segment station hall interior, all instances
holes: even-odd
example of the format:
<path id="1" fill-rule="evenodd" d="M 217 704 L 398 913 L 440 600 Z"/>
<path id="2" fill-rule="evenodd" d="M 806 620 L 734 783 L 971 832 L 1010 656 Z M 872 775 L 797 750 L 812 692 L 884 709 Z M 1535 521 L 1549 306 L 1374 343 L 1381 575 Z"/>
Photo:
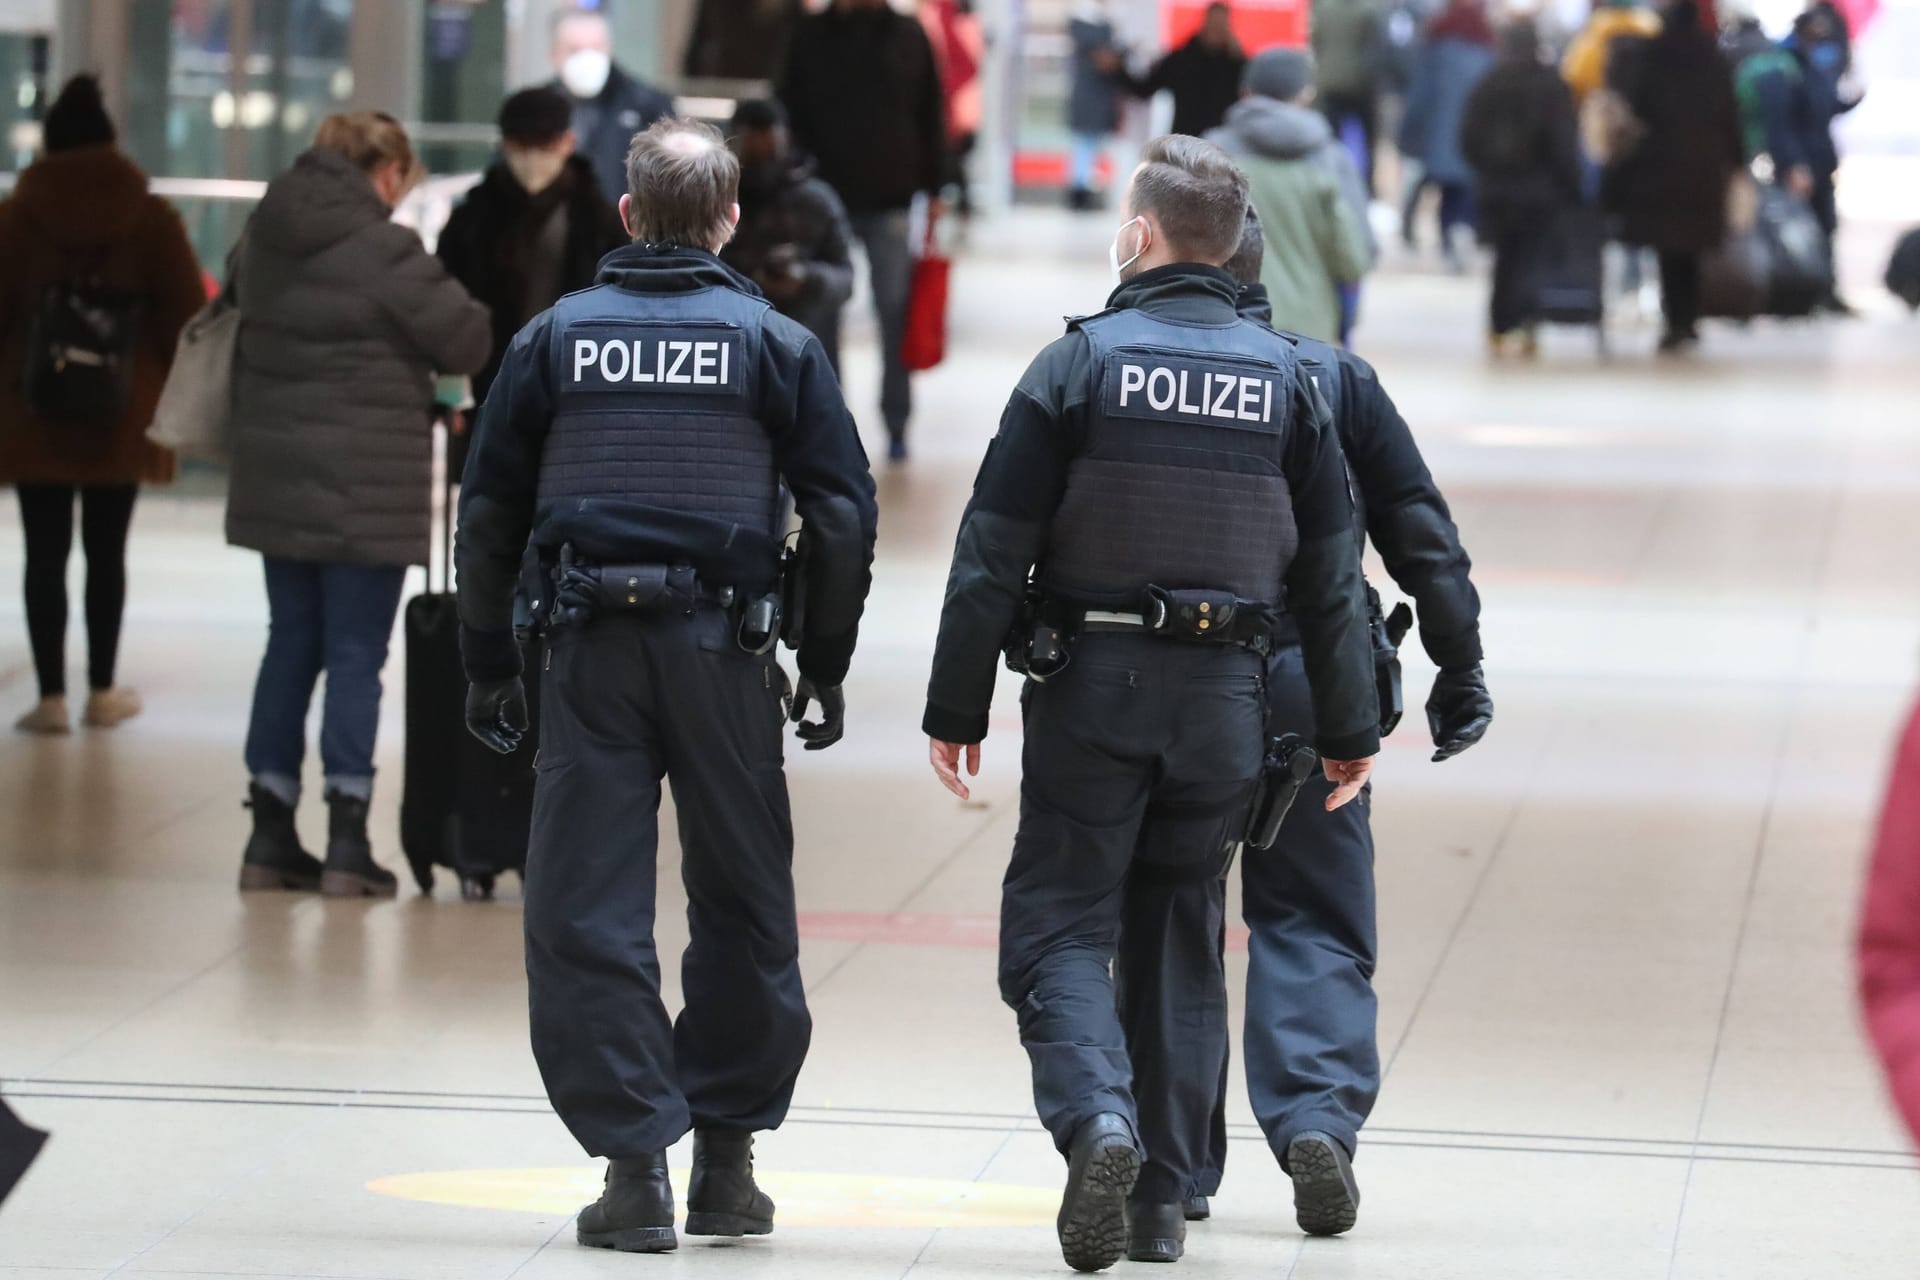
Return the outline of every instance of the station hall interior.
<path id="1" fill-rule="evenodd" d="M 1408 712 L 1373 772 L 1381 1097 L 1358 1143 L 1359 1225 L 1335 1239 L 1302 1236 L 1287 1182 L 1248 1106 L 1239 1041 L 1249 953 L 1237 872 L 1229 881 L 1226 971 L 1234 1037 L 1224 1180 L 1177 1273 L 1284 1280 L 1905 1280 L 1920 1255 L 1920 1162 L 1861 1014 L 1857 943 L 1879 818 L 1920 652 L 1920 319 L 1881 279 L 1897 240 L 1920 219 L 1920 2 L 1850 5 L 1867 96 L 1841 127 L 1835 277 L 1853 315 L 1703 323 L 1697 348 L 1665 356 L 1655 271 L 1610 252 L 1605 344 L 1587 327 L 1544 326 L 1528 358 L 1488 351 L 1486 251 L 1443 257 L 1423 207 L 1418 237 L 1403 242 L 1396 194 L 1408 168 L 1384 132 L 1370 222 L 1379 248 L 1350 338 L 1402 411 L 1471 555 L 1495 717 L 1483 743 L 1435 765 L 1423 706 L 1436 669 L 1413 639 L 1402 650 Z M 879 542 L 840 744 L 820 754 L 788 746 L 801 965 L 814 1031 L 789 1118 L 755 1146 L 758 1178 L 780 1207 L 776 1234 L 639 1257 L 577 1247 L 574 1220 L 602 1179 L 551 1109 L 530 1049 L 519 879 L 474 902 L 443 869 L 430 893 L 415 887 L 399 843 L 408 727 L 403 635 L 386 667 L 369 827 L 376 857 L 402 880 L 395 900 L 235 892 L 250 823 L 242 748 L 269 615 L 258 556 L 226 545 L 226 471 L 198 462 L 138 497 L 119 672 L 145 709 L 116 728 L 0 737 L 0 1098 L 48 1141 L 0 1209 L 0 1280 L 155 1276 L 541 1280 L 644 1275 L 889 1280 L 1068 1275 L 1054 1234 L 1064 1164 L 1033 1112 L 1028 1065 L 994 977 L 1001 890 L 1021 806 L 1021 685 L 1002 673 L 972 799 L 956 800 L 930 774 L 920 718 L 957 525 L 1013 387 L 1067 318 L 1105 306 L 1126 172 L 1171 115 L 1165 98 L 1132 101 L 1105 147 L 1094 209 L 1068 208 L 1068 0 L 982 0 L 981 123 L 971 159 L 972 213 L 939 233 L 951 266 L 943 360 L 915 377 L 909 456 L 893 462 L 878 400 L 884 366 L 863 257 L 842 330 L 839 374 L 878 482 Z M 97 72 L 123 147 L 174 206 L 212 283 L 261 194 L 334 110 L 388 110 L 404 123 L 430 176 L 400 209 L 429 239 L 495 152 L 500 98 L 549 78 L 555 0 L 0 0 L 0 188 L 35 160 L 46 101 L 73 72 Z M 604 0 L 618 64 L 719 124 L 765 81 L 689 71 L 695 0 Z M 22 596 L 23 536 L 5 500 L 0 539 L 0 714 L 9 722 L 37 697 Z M 662 810 L 656 935 L 668 1008 L 677 1007 L 687 905 L 670 798 Z M 1143 57 L 1190 32 L 1206 7 L 1181 0 L 1110 0 L 1112 18 Z M 1236 0 L 1236 18 L 1260 39 L 1304 40 L 1307 0 Z M 83 560 L 75 547 L 68 669 L 84 672 Z M 1535 10 L 1542 31 L 1578 27 L 1586 4 Z M 682 1193 L 692 1140 L 668 1154 Z M 1398 599 L 1376 554 L 1367 577 Z M 410 569 L 406 597 L 438 585 Z"/>

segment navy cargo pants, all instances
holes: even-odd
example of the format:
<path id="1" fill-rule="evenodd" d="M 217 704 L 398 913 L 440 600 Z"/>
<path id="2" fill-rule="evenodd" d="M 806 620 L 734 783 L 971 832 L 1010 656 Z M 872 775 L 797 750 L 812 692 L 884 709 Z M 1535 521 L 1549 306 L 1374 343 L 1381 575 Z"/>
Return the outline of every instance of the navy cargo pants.
<path id="1" fill-rule="evenodd" d="M 783 769 L 782 681 L 771 656 L 751 657 L 736 648 L 729 614 L 707 608 L 688 614 L 609 615 L 553 636 L 542 682 L 541 743 L 526 887 L 525 926 L 533 1050 L 555 1110 L 590 1155 L 624 1158 L 665 1150 L 693 1127 L 770 1130 L 784 1119 L 811 1034 L 798 963 L 790 815 Z M 683 1012 L 671 1023 L 661 998 L 654 930 L 659 804 L 663 777 L 671 782 L 678 812 L 691 941 L 682 959 Z"/>
<path id="2" fill-rule="evenodd" d="M 999 975 L 1002 997 L 1017 1013 L 1021 1042 L 1029 1054 L 1038 1115 L 1064 1153 L 1080 1125 L 1099 1113 L 1117 1113 L 1133 1124 L 1148 1156 L 1137 1195 L 1175 1200 L 1196 1183 L 1207 1163 L 1206 1132 L 1227 1050 L 1226 1002 L 1217 944 L 1219 872 L 1231 825 L 1241 820 L 1261 760 L 1264 672 L 1261 658 L 1245 650 L 1178 643 L 1119 632 L 1083 634 L 1068 670 L 1046 683 L 1027 685 L 1021 819 L 1003 889 Z M 1128 908 L 1162 922 L 1160 935 L 1182 942 L 1179 955 L 1148 953 L 1140 984 L 1157 997 L 1162 989 L 1143 975 L 1174 974 L 1196 998 L 1180 1002 L 1163 1037 L 1130 1046 L 1119 1015 L 1111 967 Z M 1154 1107 L 1136 1112 L 1135 1094 L 1153 1099 Z"/>
<path id="3" fill-rule="evenodd" d="M 1370 789 L 1334 814 L 1324 811 L 1331 785 L 1318 772 L 1307 782 L 1271 851 L 1242 850 L 1243 915 L 1251 933 L 1243 1050 L 1251 1106 L 1273 1152 L 1282 1157 L 1293 1137 L 1304 1131 L 1326 1132 L 1352 1152 L 1379 1092 L 1380 1074 L 1376 1037 L 1377 1002 L 1372 985 L 1377 949 Z M 1185 1004 L 1216 999 L 1212 990 L 1153 990 L 1125 976 L 1150 969 L 1162 954 L 1181 954 L 1193 945 L 1191 932 L 1173 936 L 1151 930 L 1155 917 L 1135 912 L 1130 901 L 1120 960 L 1125 1018 L 1143 1029 L 1178 1027 Z M 1313 736 L 1314 720 L 1302 653 L 1296 646 L 1278 650 L 1269 661 L 1270 730 Z M 1196 1188 L 1200 1195 L 1217 1191 L 1226 1156 L 1226 1073 L 1223 1067 L 1205 1130 L 1175 1139 L 1181 1146 L 1201 1142 L 1211 1153 Z M 1146 1115 L 1163 1104 L 1160 1098 L 1142 1092 L 1143 1126 L 1157 1127 Z M 1203 923 L 1197 916 L 1174 923 L 1193 930 Z M 1225 943 L 1222 929 L 1212 935 L 1216 947 Z M 1223 881 L 1214 890 L 1224 899 Z"/>

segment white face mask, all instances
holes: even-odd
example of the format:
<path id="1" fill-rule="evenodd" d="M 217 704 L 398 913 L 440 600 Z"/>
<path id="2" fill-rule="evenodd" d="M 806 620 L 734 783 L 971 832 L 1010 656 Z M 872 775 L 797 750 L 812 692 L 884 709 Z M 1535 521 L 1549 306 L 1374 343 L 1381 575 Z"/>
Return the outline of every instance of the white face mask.
<path id="1" fill-rule="evenodd" d="M 1110 264 L 1116 284 L 1124 281 L 1126 270 L 1134 264 L 1144 254 L 1146 247 L 1146 234 L 1142 235 L 1140 244 L 1133 254 L 1123 262 L 1121 262 L 1118 242 L 1120 234 L 1136 222 L 1141 223 L 1143 234 L 1147 229 L 1142 219 L 1137 216 L 1119 227 L 1109 248 L 1109 256 Z"/>
<path id="2" fill-rule="evenodd" d="M 589 99 L 597 97 L 604 89 L 610 77 L 612 63 L 609 54 L 599 49 L 580 49 L 568 57 L 560 69 L 560 78 L 568 91 L 578 98 Z"/>
<path id="3" fill-rule="evenodd" d="M 535 148 L 503 147 L 502 157 L 517 182 L 531 195 L 537 195 L 553 184 L 565 169 L 568 156 L 563 152 L 551 149 Z"/>

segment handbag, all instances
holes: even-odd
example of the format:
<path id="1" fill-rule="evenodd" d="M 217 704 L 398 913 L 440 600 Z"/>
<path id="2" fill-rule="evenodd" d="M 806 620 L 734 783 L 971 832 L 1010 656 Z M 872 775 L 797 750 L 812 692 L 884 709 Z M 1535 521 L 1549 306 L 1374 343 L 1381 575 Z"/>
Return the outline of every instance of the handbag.
<path id="1" fill-rule="evenodd" d="M 191 458 L 222 464 L 231 457 L 232 407 L 236 348 L 241 316 L 229 289 L 203 307 L 185 326 L 178 341 L 172 365 L 146 435 L 154 443 Z"/>
<path id="2" fill-rule="evenodd" d="M 921 254 L 914 263 L 910 280 L 909 303 L 901 346 L 901 362 L 910 373 L 933 369 L 942 362 L 945 356 L 950 260 L 939 246 L 936 235 L 937 219 L 929 215 Z"/>

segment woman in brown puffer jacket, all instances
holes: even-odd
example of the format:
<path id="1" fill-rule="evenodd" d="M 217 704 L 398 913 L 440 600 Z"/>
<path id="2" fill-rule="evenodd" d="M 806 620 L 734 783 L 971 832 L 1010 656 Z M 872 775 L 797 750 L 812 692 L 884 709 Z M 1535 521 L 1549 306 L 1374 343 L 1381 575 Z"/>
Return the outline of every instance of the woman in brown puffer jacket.
<path id="1" fill-rule="evenodd" d="M 108 728 L 138 713 L 139 698 L 113 683 L 126 590 L 125 547 L 139 485 L 170 482 L 175 472 L 173 456 L 144 438 L 183 327 L 206 299 L 201 273 L 180 217 L 166 201 L 149 193 L 147 176 L 120 151 L 96 81 L 82 75 L 67 84 L 43 121 L 44 156 L 22 172 L 12 197 L 0 203 L 0 482 L 17 488 L 25 535 L 25 606 L 41 701 L 17 723 L 22 732 L 65 733 L 72 727 L 65 696 L 66 576 L 77 496 L 88 569 L 85 598 L 91 689 L 84 720 Z M 82 282 L 133 295 L 138 309 L 129 393 L 118 421 L 98 427 L 44 422 L 30 405 L 24 388 L 30 335 L 39 303 L 51 288 Z"/>

